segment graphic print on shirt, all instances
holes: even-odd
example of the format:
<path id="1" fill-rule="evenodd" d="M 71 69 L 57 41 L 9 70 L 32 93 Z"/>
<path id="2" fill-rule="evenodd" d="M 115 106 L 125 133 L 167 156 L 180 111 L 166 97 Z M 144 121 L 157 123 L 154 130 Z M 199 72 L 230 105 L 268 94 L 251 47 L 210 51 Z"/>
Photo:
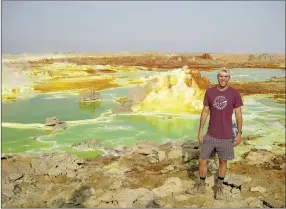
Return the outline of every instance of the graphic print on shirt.
<path id="1" fill-rule="evenodd" d="M 224 109 L 227 105 L 227 99 L 223 96 L 217 96 L 214 100 L 213 106 L 219 110 L 220 110 Z"/>

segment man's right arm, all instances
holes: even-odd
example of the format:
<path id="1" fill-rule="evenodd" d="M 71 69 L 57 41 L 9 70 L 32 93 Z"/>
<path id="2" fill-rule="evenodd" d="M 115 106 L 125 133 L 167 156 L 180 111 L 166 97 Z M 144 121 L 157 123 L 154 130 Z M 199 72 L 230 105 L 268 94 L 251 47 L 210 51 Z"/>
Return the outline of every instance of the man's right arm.
<path id="1" fill-rule="evenodd" d="M 201 143 L 203 140 L 203 128 L 207 119 L 207 118 L 209 114 L 209 106 L 204 106 L 203 111 L 202 109 L 200 120 L 200 124 L 198 134 L 198 139 Z"/>

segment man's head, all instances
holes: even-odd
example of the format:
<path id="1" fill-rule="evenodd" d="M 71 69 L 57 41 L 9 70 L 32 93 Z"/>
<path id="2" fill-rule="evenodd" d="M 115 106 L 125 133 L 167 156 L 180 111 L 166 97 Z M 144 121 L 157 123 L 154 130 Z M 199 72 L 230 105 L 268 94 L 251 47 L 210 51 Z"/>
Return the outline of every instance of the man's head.
<path id="1" fill-rule="evenodd" d="M 223 68 L 219 70 L 217 75 L 218 83 L 221 88 L 223 88 L 227 86 L 229 81 L 231 77 L 230 78 L 230 73 L 228 69 L 227 68 Z"/>

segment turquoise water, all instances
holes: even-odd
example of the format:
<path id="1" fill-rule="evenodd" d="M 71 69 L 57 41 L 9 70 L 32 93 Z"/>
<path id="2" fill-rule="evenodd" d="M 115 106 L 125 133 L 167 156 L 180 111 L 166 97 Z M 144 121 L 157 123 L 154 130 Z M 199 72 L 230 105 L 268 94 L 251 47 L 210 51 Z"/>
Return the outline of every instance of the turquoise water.
<path id="1" fill-rule="evenodd" d="M 112 113 L 112 109 L 118 104 L 114 102 L 116 97 L 123 97 L 127 95 L 129 87 L 105 90 L 100 92 L 103 98 L 101 102 L 93 103 L 79 104 L 77 96 L 70 95 L 60 98 L 49 94 L 43 95 L 27 100 L 23 100 L 2 104 L 2 122 L 13 124 L 17 123 L 26 124 L 26 128 L 21 128 L 16 125 L 12 127 L 2 126 L 2 152 L 20 152 L 37 153 L 59 151 L 71 152 L 83 157 L 92 157 L 103 151 L 99 150 L 79 150 L 72 147 L 73 143 L 81 142 L 97 138 L 103 147 L 131 146 L 140 140 L 149 140 L 161 143 L 183 139 L 186 140 L 197 140 L 197 131 L 199 124 L 199 114 L 193 115 L 179 115 L 145 114 L 141 113 L 135 114 L 116 114 Z M 285 143 L 285 105 L 276 103 L 270 98 L 263 96 L 245 96 L 243 111 L 243 134 L 248 135 L 261 135 L 254 145 L 260 148 L 271 149 L 274 142 Z M 46 117 L 56 116 L 60 120 L 65 121 L 70 125 L 67 129 L 52 134 L 42 129 L 34 129 L 29 126 L 37 123 L 44 124 Z M 272 77 L 275 70 L 271 70 L 269 76 Z M 282 147 L 276 151 L 283 152 Z M 34 136 L 41 136 L 35 139 Z"/>
<path id="2" fill-rule="evenodd" d="M 269 80 L 272 76 L 281 77 L 285 76 L 285 70 L 275 69 L 271 69 L 251 68 L 234 68 L 232 69 L 231 70 L 231 81 L 251 81 L 253 82 L 258 81 L 262 81 Z M 209 78 L 211 82 L 217 82 L 217 71 L 211 71 L 207 72 L 202 72 L 202 75 L 207 77 Z"/>
<path id="3" fill-rule="evenodd" d="M 50 146 L 44 143 L 38 141 L 32 138 L 34 136 L 42 135 L 46 133 L 46 132 L 40 130 L 30 129 L 22 129 L 12 128 L 2 127 L 2 152 L 24 152 L 28 151 L 32 149 L 42 149 L 49 148 Z"/>
<path id="4" fill-rule="evenodd" d="M 44 123 L 47 117 L 55 116 L 61 120 L 75 120 L 91 118 L 95 115 L 98 114 L 108 107 L 100 105 L 100 103 L 91 105 L 87 104 L 87 105 L 80 104 L 75 96 L 68 97 L 64 98 L 54 99 L 46 99 L 50 97 L 43 95 L 27 100 L 21 100 L 10 103 L 2 103 L 2 122 L 27 123 Z"/>
<path id="5" fill-rule="evenodd" d="M 185 139 L 190 139 L 195 140 L 197 134 L 196 132 L 198 125 L 198 116 L 195 118 L 174 117 L 161 115 L 117 115 L 112 113 L 112 109 L 116 106 L 115 97 L 122 97 L 127 95 L 129 87 L 113 89 L 100 92 L 103 98 L 102 102 L 95 105 L 87 103 L 88 107 L 82 107 L 78 101 L 76 96 L 68 96 L 65 98 L 60 98 L 50 99 L 51 95 L 42 95 L 29 100 L 3 104 L 3 115 L 2 120 L 3 122 L 27 124 L 28 128 L 29 124 L 40 123 L 45 123 L 45 117 L 56 116 L 59 120 L 66 121 L 69 125 L 69 120 L 74 122 L 66 129 L 58 132 L 52 135 L 48 135 L 32 140 L 32 136 L 45 134 L 43 130 L 25 129 L 2 127 L 3 135 L 3 152 L 20 152 L 25 151 L 36 152 L 46 152 L 50 150 L 67 150 L 71 151 L 71 144 L 97 138 L 104 147 L 113 147 L 122 145 L 131 146 L 140 140 L 152 140 L 161 143 L 172 140 Z M 89 122 L 82 124 L 76 122 L 80 120 L 89 120 Z M 43 145 L 42 148 L 38 146 L 34 147 L 36 142 Z M 17 146 L 24 143 L 28 147 Z M 16 130 L 20 130 L 20 132 L 13 132 Z M 14 141 L 13 145 L 10 141 Z"/>

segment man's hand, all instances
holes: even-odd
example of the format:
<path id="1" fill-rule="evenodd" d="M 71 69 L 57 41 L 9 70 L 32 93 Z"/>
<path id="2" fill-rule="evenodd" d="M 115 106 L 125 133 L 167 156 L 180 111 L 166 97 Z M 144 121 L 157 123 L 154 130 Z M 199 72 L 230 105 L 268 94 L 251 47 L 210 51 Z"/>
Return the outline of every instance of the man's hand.
<path id="1" fill-rule="evenodd" d="M 203 131 L 201 130 L 199 130 L 198 135 L 198 141 L 201 143 L 203 143 Z"/>
<path id="2" fill-rule="evenodd" d="M 235 146 L 239 145 L 241 142 L 241 135 L 239 134 L 234 138 L 235 144 Z"/>

